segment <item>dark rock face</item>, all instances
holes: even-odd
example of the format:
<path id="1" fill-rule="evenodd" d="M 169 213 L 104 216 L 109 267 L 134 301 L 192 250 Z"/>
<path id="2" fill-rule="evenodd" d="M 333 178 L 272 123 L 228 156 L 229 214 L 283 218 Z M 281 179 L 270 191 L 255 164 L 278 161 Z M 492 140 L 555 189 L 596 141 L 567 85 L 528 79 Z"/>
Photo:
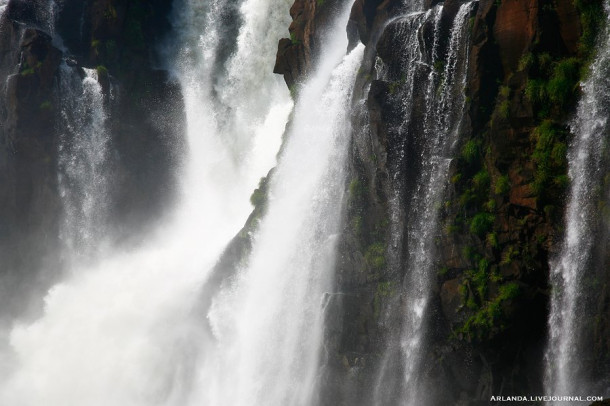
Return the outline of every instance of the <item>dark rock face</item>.
<path id="1" fill-rule="evenodd" d="M 568 66 L 583 66 L 587 63 L 581 13 L 570 0 L 556 2 L 507 0 L 499 1 L 481 0 L 476 14 L 469 22 L 471 44 L 466 89 L 467 103 L 458 155 L 452 161 L 434 253 L 438 274 L 432 287 L 426 341 L 430 344 L 424 357 L 422 384 L 431 404 L 477 404 L 477 400 L 487 403 L 490 396 L 542 392 L 543 358 L 547 335 L 549 259 L 556 252 L 562 229 L 562 214 L 565 209 L 565 145 L 570 136 L 565 124 L 574 107 L 577 74 L 571 80 L 564 74 L 569 91 L 554 97 L 548 83 L 558 80 L 556 72 Z M 411 181 L 418 176 L 420 151 L 416 140 L 401 140 L 400 128 L 403 123 L 400 101 L 394 91 L 401 78 L 400 41 L 386 22 L 401 13 L 398 1 L 356 0 L 347 29 L 351 48 L 358 40 L 368 45 L 353 99 L 366 98 L 364 110 L 356 112 L 353 126 L 357 129 L 351 154 L 351 175 L 345 221 L 336 273 L 336 291 L 329 300 L 324 364 L 325 382 L 322 392 L 322 405 L 370 405 L 375 389 L 390 390 L 401 382 L 376 382 L 379 367 L 393 369 L 400 375 L 401 359 L 383 359 L 383 352 L 395 338 L 389 333 L 402 323 L 400 288 L 406 270 L 391 272 L 382 253 L 389 248 L 391 222 L 403 227 L 404 218 L 392 219 L 388 210 L 392 179 L 402 178 L 404 190 L 412 189 Z M 314 46 L 310 35 L 319 15 L 313 4 L 295 2 L 291 29 L 300 41 L 280 40 L 276 72 L 284 74 L 289 87 L 309 71 Z M 599 272 L 599 281 L 605 281 L 591 308 L 590 358 L 584 361 L 591 370 L 603 375 L 609 373 L 601 366 L 608 354 L 608 315 L 607 272 Z M 555 162 L 546 161 L 539 139 L 546 130 L 554 135 L 553 149 L 564 152 Z M 460 5 L 460 1 L 445 1 L 442 18 L 445 31 Z M 380 57 L 391 81 L 375 80 L 374 59 Z M 545 102 L 532 95 L 532 87 L 539 82 L 545 93 Z M 489 229 L 482 231 L 476 228 L 476 218 L 490 218 Z M 400 394 L 385 396 L 389 404 L 400 404 Z M 431 27 L 424 28 L 421 41 L 429 41 Z M 406 166 L 396 168 L 397 156 L 405 157 Z M 379 248 L 381 255 L 375 257 L 372 248 Z M 607 245 L 598 252 L 608 253 Z"/>
<path id="2" fill-rule="evenodd" d="M 338 14 L 345 4 L 343 0 L 296 0 L 290 10 L 290 14 L 293 20 L 289 28 L 290 38 L 284 38 L 279 41 L 276 62 L 274 69 L 274 73 L 282 74 L 290 90 L 296 90 L 296 86 L 301 83 L 304 78 L 311 70 L 314 65 L 320 51 L 320 42 L 324 35 L 325 30 Z"/>
<path id="3" fill-rule="evenodd" d="M 159 215 L 161 208 L 171 202 L 179 156 L 182 150 L 184 128 L 183 103 L 179 85 L 171 80 L 168 73 L 154 67 L 158 65 L 156 45 L 170 30 L 168 18 L 173 1 L 135 1 L 131 2 L 107 0 L 83 1 L 70 0 L 56 1 L 54 10 L 50 10 L 48 1 L 11 0 L 0 23 L 0 89 L 5 98 L 0 99 L 0 255 L 4 259 L 0 283 L 3 308 L 23 309 L 26 298 L 19 298 L 20 304 L 12 303 L 25 291 L 34 291 L 37 284 L 44 290 L 56 276 L 60 265 L 58 236 L 63 210 L 58 187 L 58 105 L 59 67 L 64 62 L 77 72 L 83 67 L 96 68 L 108 107 L 112 150 L 111 229 L 121 240 L 135 235 Z"/>

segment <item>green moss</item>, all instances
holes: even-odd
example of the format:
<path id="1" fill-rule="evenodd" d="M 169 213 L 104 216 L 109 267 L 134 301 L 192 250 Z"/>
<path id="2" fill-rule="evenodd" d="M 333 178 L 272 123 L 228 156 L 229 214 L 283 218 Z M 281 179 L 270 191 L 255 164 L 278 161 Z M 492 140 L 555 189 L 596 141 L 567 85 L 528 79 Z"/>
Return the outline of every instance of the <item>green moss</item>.
<path id="1" fill-rule="evenodd" d="M 364 256 L 366 262 L 369 266 L 375 270 L 380 270 L 386 267 L 386 256 L 385 258 L 386 250 L 386 246 L 382 243 L 378 242 L 370 245 L 367 249 Z"/>
<path id="2" fill-rule="evenodd" d="M 498 246 L 497 234 L 496 232 L 492 232 L 487 234 L 486 239 L 487 244 L 492 248 L 497 248 Z"/>
<path id="3" fill-rule="evenodd" d="M 382 299 L 393 296 L 396 292 L 396 286 L 394 282 L 387 281 L 383 282 L 378 282 L 374 297 L 373 306 L 374 318 L 377 319 L 379 318 L 381 307 L 381 303 Z"/>
<path id="4" fill-rule="evenodd" d="M 444 63 L 442 60 L 438 60 L 433 63 L 433 68 L 437 73 L 443 72 L 445 64 Z"/>
<path id="5" fill-rule="evenodd" d="M 355 200 L 362 198 L 366 193 L 366 188 L 358 178 L 355 178 L 351 180 L 351 181 L 348 188 L 350 197 L 351 198 Z"/>
<path id="6" fill-rule="evenodd" d="M 490 183 L 490 177 L 488 172 L 484 169 L 474 175 L 473 180 L 473 185 L 477 191 L 481 191 L 485 192 L 489 189 Z"/>
<path id="7" fill-rule="evenodd" d="M 295 101 L 298 95 L 297 85 L 295 84 L 293 84 L 289 86 L 289 91 L 292 99 Z"/>
<path id="8" fill-rule="evenodd" d="M 575 0 L 574 3 L 580 14 L 580 18 L 583 31 L 580 40 L 580 50 L 583 56 L 587 57 L 591 55 L 595 49 L 596 39 L 599 31 L 605 22 L 605 14 L 603 8 L 603 2 L 598 0 Z"/>
<path id="9" fill-rule="evenodd" d="M 489 199 L 484 205 L 484 209 L 489 212 L 492 213 L 496 211 L 497 205 L 496 200 L 494 199 Z"/>
<path id="10" fill-rule="evenodd" d="M 470 340 L 478 340 L 483 341 L 491 338 L 498 333 L 506 329 L 506 322 L 503 308 L 505 303 L 519 296 L 521 292 L 518 284 L 514 282 L 510 282 L 500 286 L 497 296 L 489 301 L 484 302 L 478 309 L 467 306 L 476 311 L 456 332 L 460 333 Z"/>
<path id="11" fill-rule="evenodd" d="M 546 93 L 545 84 L 542 80 L 538 79 L 528 79 L 525 90 L 525 94 L 528 99 L 535 105 L 541 105 L 546 101 L 547 97 Z"/>
<path id="12" fill-rule="evenodd" d="M 565 175 L 567 168 L 566 155 L 567 151 L 567 147 L 564 141 L 565 137 L 565 132 L 550 120 L 544 120 L 532 133 L 532 138 L 535 143 L 534 151 L 532 155 L 532 160 L 536 165 L 536 169 L 534 175 L 533 189 L 536 194 L 540 195 L 544 193 L 549 194 L 547 188 L 552 185 L 550 181 L 552 178 Z"/>
<path id="13" fill-rule="evenodd" d="M 353 233 L 357 236 L 361 235 L 362 227 L 362 220 L 363 222 L 362 216 L 356 216 L 352 218 L 351 222 Z"/>
<path id="14" fill-rule="evenodd" d="M 377 290 L 376 292 L 378 296 L 383 297 L 389 297 L 395 294 L 395 282 L 387 281 L 385 282 L 379 282 L 377 285 Z"/>
<path id="15" fill-rule="evenodd" d="M 45 111 L 49 111 L 53 109 L 53 104 L 49 101 L 48 100 L 41 103 L 40 108 L 40 110 Z"/>
<path id="16" fill-rule="evenodd" d="M 519 255 L 519 251 L 517 247 L 513 245 L 509 245 L 502 254 L 500 265 L 509 265 L 513 260 L 515 258 Z"/>
<path id="17" fill-rule="evenodd" d="M 569 103 L 574 98 L 576 87 L 579 81 L 579 77 L 580 63 L 578 59 L 574 58 L 567 58 L 556 63 L 551 77 L 546 88 L 550 101 L 556 105 L 563 107 Z"/>
<path id="18" fill-rule="evenodd" d="M 508 98 L 510 95 L 510 88 L 507 86 L 500 86 L 499 91 L 500 96 L 503 98 Z"/>
<path id="19" fill-rule="evenodd" d="M 461 152 L 461 156 L 464 161 L 469 164 L 473 164 L 477 162 L 481 159 L 480 142 L 477 140 L 470 140 L 463 145 Z"/>
<path id="20" fill-rule="evenodd" d="M 263 177 L 259 182 L 259 188 L 255 189 L 250 198 L 250 201 L 253 206 L 258 208 L 266 205 L 267 196 L 266 195 L 266 186 L 267 178 Z"/>
<path id="21" fill-rule="evenodd" d="M 25 77 L 28 76 L 33 75 L 35 72 L 34 68 L 30 67 L 25 69 L 24 69 L 20 71 L 20 75 Z"/>
<path id="22" fill-rule="evenodd" d="M 557 187 L 563 190 L 567 189 L 569 185 L 570 181 L 568 175 L 563 174 L 555 177 L 554 176 L 553 182 Z"/>
<path id="23" fill-rule="evenodd" d="M 507 195 L 510 190 L 510 184 L 509 177 L 506 175 L 502 175 L 497 178 L 494 187 L 494 191 L 496 195 L 500 195 L 503 196 Z"/>
<path id="24" fill-rule="evenodd" d="M 509 100 L 505 100 L 499 104 L 499 116 L 504 119 L 508 119 L 510 116 L 510 104 Z"/>
<path id="25" fill-rule="evenodd" d="M 108 5 L 105 11 L 104 12 L 104 17 L 108 20 L 116 20 L 117 18 L 117 12 L 115 8 L 112 4 L 108 4 Z"/>
<path id="26" fill-rule="evenodd" d="M 296 34 L 294 32 L 290 32 L 290 38 L 292 45 L 297 45 L 301 43 L 301 41 L 297 39 Z"/>
<path id="27" fill-rule="evenodd" d="M 533 53 L 532 52 L 528 52 L 521 57 L 519 61 L 518 70 L 521 71 L 530 69 L 536 63 L 536 59 Z"/>
<path id="28" fill-rule="evenodd" d="M 475 215 L 470 222 L 469 229 L 471 233 L 481 237 L 485 235 L 491 229 L 493 225 L 495 220 L 495 216 L 490 213 L 486 213 L 482 212 Z"/>
<path id="29" fill-rule="evenodd" d="M 99 77 L 107 77 L 108 75 L 108 70 L 105 66 L 101 65 L 98 65 L 96 69 L 97 72 Z"/>

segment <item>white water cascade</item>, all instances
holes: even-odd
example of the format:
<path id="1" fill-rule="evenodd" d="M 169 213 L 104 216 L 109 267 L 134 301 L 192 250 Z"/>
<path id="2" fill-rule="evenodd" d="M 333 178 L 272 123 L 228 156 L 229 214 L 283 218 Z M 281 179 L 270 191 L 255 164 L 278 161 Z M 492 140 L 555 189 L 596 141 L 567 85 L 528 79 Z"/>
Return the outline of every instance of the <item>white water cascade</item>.
<path id="1" fill-rule="evenodd" d="M 610 109 L 610 20 L 608 20 L 604 30 L 600 32 L 596 56 L 590 68 L 589 76 L 582 85 L 583 92 L 570 127 L 575 137 L 568 151 L 569 173 L 571 184 L 565 218 L 566 224 L 560 254 L 551 263 L 551 277 L 552 291 L 549 324 L 549 340 L 546 355 L 546 366 L 545 389 L 547 394 L 566 396 L 591 395 L 590 380 L 585 377 L 580 367 L 585 349 L 580 341 L 584 327 L 582 323 L 586 295 L 590 294 L 584 286 L 583 281 L 590 273 L 595 230 L 598 225 L 598 201 L 604 198 L 598 194 L 607 163 L 603 162 L 604 151 L 607 146 L 610 123 L 608 113 Z M 606 16 L 610 16 L 610 3 L 605 1 Z"/>
<path id="2" fill-rule="evenodd" d="M 291 130 L 270 186 L 268 211 L 256 235 L 248 264 L 240 270 L 234 283 L 215 298 L 209 318 L 217 343 L 216 356 L 206 361 L 201 371 L 201 387 L 207 386 L 201 395 L 201 404 L 218 405 L 315 405 L 315 391 L 320 353 L 324 293 L 331 291 L 336 235 L 339 230 L 343 192 L 345 188 L 345 165 L 350 132 L 349 109 L 355 76 L 362 59 L 364 46 L 360 45 L 341 61 L 347 46 L 347 39 L 344 30 L 348 15 L 345 11 L 330 36 L 335 41 L 327 47 L 317 72 L 304 87 L 297 104 Z"/>
<path id="3" fill-rule="evenodd" d="M 102 88 L 98 81 L 97 71 L 90 69 L 83 69 L 84 78 L 80 77 L 78 71 L 64 64 L 60 67 L 59 100 L 60 116 L 59 155 L 59 187 L 64 206 L 64 225 L 60 234 L 70 255 L 89 255 L 103 236 L 108 213 L 108 170 L 106 162 L 108 153 L 109 133 L 106 127 L 107 115 Z"/>
<path id="4" fill-rule="evenodd" d="M 336 236 L 340 228 L 347 151 L 349 143 L 352 86 L 363 55 L 362 45 L 344 57 L 348 41 L 345 32 L 350 6 L 343 10 L 325 44 L 317 73 L 303 86 L 283 151 L 269 186 L 268 210 L 253 238 L 252 253 L 230 284 L 214 294 L 210 313 L 200 314 L 201 289 L 224 248 L 245 222 L 251 210 L 249 197 L 257 183 L 273 165 L 293 102 L 281 78 L 271 73 L 278 41 L 289 24 L 289 1 L 245 0 L 239 9 L 240 29 L 235 34 L 236 48 L 227 59 L 217 58 L 228 33 L 223 29 L 224 2 L 185 1 L 173 18 L 181 44 L 176 71 L 185 96 L 188 140 L 187 157 L 182 169 L 180 202 L 168 219 L 137 248 L 107 248 L 91 266 L 75 260 L 64 281 L 52 287 L 45 299 L 44 312 L 40 319 L 16 322 L 8 337 L 9 347 L 2 349 L 0 404 L 19 406 L 49 406 L 254 405 L 307 405 L 315 401 L 325 295 L 331 288 Z M 73 213 L 65 229 L 65 241 L 87 241 L 70 245 L 77 255 L 100 242 L 97 232 L 102 214 L 94 211 L 91 196 L 108 186 L 102 174 L 107 153 L 104 109 L 93 115 L 89 108 L 101 102 L 94 71 L 87 71 L 76 98 L 84 103 L 66 104 L 66 136 L 62 144 L 63 187 L 66 210 Z M 85 160 L 93 162 L 90 167 L 82 167 Z"/>
<path id="5" fill-rule="evenodd" d="M 222 25 L 219 9 L 202 9 L 199 2 L 185 5 L 186 14 L 175 19 L 183 44 L 178 73 L 185 96 L 188 131 L 188 156 L 183 168 L 181 201 L 171 218 L 134 251 L 117 249 L 105 252 L 94 266 L 76 266 L 67 273 L 71 276 L 51 289 L 46 298 L 43 316 L 37 320 L 16 323 L 8 338 L 10 346 L 4 350 L 0 394 L 0 404 L 13 405 L 183 405 L 187 404 L 195 374 L 191 366 L 206 340 L 199 327 L 205 322 L 205 315 L 194 312 L 200 294 L 199 290 L 224 247 L 243 225 L 251 210 L 249 198 L 258 181 L 273 166 L 292 102 L 281 77 L 271 74 L 277 43 L 289 21 L 289 2 L 245 1 L 240 12 L 243 24 L 239 34 L 255 39 L 240 40 L 228 63 L 245 66 L 256 78 L 249 87 L 241 89 L 232 108 L 235 116 L 251 117 L 250 108 L 260 115 L 238 130 L 218 126 L 217 92 L 213 92 L 214 72 L 207 57 L 214 49 L 215 27 Z M 104 159 L 103 108 L 94 116 L 81 104 L 67 105 L 73 155 L 67 154 L 63 166 L 72 179 L 64 177 L 66 188 L 75 182 L 93 192 L 100 177 L 93 167 L 102 168 Z M 95 234 L 98 213 L 83 210 L 74 217 L 75 227 L 67 227 L 67 237 L 76 240 Z M 88 193 L 75 192 L 71 189 L 64 200 L 66 207 L 89 207 Z M 97 104 L 97 88 L 89 76 L 82 84 L 81 100 Z M 96 164 L 81 172 L 81 163 L 92 158 Z M 232 99 L 223 96 L 223 102 L 229 104 Z M 97 150 L 88 148 L 93 144 L 102 147 Z M 269 15 L 282 18 L 269 21 Z M 232 74 L 242 74 L 236 67 Z"/>
<path id="6" fill-rule="evenodd" d="M 375 404 L 379 406 L 397 403 L 411 405 L 425 404 L 425 395 L 422 384 L 422 359 L 426 350 L 425 345 L 427 312 L 431 291 L 431 279 L 434 268 L 434 238 L 438 232 L 438 213 L 449 171 L 449 166 L 459 138 L 465 102 L 464 93 L 468 63 L 468 18 L 475 2 L 461 4 L 451 27 L 446 53 L 440 54 L 439 46 L 441 33 L 440 26 L 443 6 L 438 6 L 423 13 L 413 13 L 396 22 L 399 26 L 397 36 L 408 39 L 402 70 L 406 75 L 402 101 L 405 112 L 403 150 L 409 136 L 415 138 L 421 146 L 421 169 L 413 190 L 403 191 L 401 184 L 404 155 L 397 160 L 398 168 L 395 177 L 395 188 L 390 202 L 392 221 L 392 246 L 390 250 L 391 264 L 395 266 L 403 261 L 400 255 L 406 237 L 406 253 L 403 266 L 407 269 L 401 297 L 402 325 L 397 337 L 384 354 L 375 390 Z M 410 134 L 412 116 L 419 86 L 424 89 L 425 108 L 422 135 Z M 429 50 L 421 39 L 423 27 L 426 23 L 432 24 L 434 37 Z M 393 383 L 397 388 L 387 387 L 397 368 L 401 370 L 402 375 L 398 382 Z M 424 76 L 426 82 L 417 84 L 418 78 L 423 76 L 421 70 L 429 72 Z M 435 67 L 442 61 L 443 70 L 439 73 Z M 398 224 L 406 224 L 406 230 L 398 229 Z M 408 200 L 410 209 L 406 213 L 404 207 Z M 406 218 L 404 223 L 396 220 Z"/>

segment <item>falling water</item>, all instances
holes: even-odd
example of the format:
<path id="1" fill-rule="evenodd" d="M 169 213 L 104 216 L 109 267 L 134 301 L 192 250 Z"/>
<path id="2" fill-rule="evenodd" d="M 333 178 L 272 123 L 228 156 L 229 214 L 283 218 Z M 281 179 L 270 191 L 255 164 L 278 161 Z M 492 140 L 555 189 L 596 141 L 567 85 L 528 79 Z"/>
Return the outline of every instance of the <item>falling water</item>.
<path id="1" fill-rule="evenodd" d="M 202 396 L 202 404 L 221 405 L 314 405 L 321 335 L 324 292 L 330 291 L 335 247 L 340 220 L 345 178 L 345 162 L 350 131 L 349 112 L 353 83 L 363 55 L 363 45 L 358 46 L 340 62 L 348 44 L 344 29 L 349 13 L 344 12 L 330 38 L 335 39 L 325 52 L 317 72 L 304 87 L 296 108 L 292 128 L 270 187 L 268 211 L 255 238 L 251 257 L 234 282 L 215 299 L 209 318 L 216 338 L 218 355 L 203 367 L 201 382 L 209 387 Z"/>
<path id="2" fill-rule="evenodd" d="M 67 279 L 52 288 L 45 299 L 44 315 L 36 321 L 17 323 L 10 333 L 6 368 L 9 372 L 0 386 L 0 404 L 32 406 L 43 405 L 188 405 L 199 356 L 209 350 L 203 329 L 204 315 L 197 313 L 200 289 L 222 250 L 244 223 L 251 209 L 249 197 L 259 178 L 265 175 L 273 164 L 292 103 L 288 92 L 280 78 L 271 73 L 278 41 L 290 21 L 288 1 L 246 0 L 238 13 L 243 28 L 228 34 L 222 30 L 224 7 L 232 7 L 220 2 L 185 2 L 184 13 L 176 12 L 175 23 L 182 45 L 176 70 L 185 96 L 187 121 L 188 155 L 182 169 L 182 197 L 173 215 L 136 250 L 114 249 L 93 265 L 85 266 L 76 261 Z M 89 211 L 89 181 L 99 182 L 104 166 L 104 109 L 93 112 L 88 108 L 99 101 L 94 71 L 86 71 L 86 77 L 79 83 L 60 83 L 64 94 L 72 94 L 83 102 L 64 105 L 66 131 L 63 140 L 62 182 L 65 187 L 64 202 L 68 212 L 77 206 L 75 224 L 68 224 L 64 238 L 76 241 L 98 235 L 79 226 L 96 228 L 101 213 Z M 231 95 L 222 86 L 215 88 L 219 69 L 226 72 L 225 79 L 229 84 L 240 81 L 230 77 L 247 72 L 254 78 Z M 232 55 L 218 66 L 212 57 L 221 51 L 220 34 L 235 36 L 228 40 L 239 42 Z M 228 111 L 235 120 L 244 117 L 238 125 L 228 125 L 219 119 Z M 96 165 L 80 169 L 86 155 Z"/>
<path id="3" fill-rule="evenodd" d="M 583 376 L 584 372 L 580 367 L 585 353 L 581 340 L 583 329 L 584 304 L 588 293 L 583 285 L 583 281 L 594 267 L 591 262 L 595 231 L 598 226 L 597 202 L 603 198 L 599 192 L 608 163 L 602 160 L 604 151 L 607 146 L 610 123 L 608 115 L 610 108 L 610 23 L 607 23 L 604 31 L 599 34 L 598 52 L 590 68 L 589 76 L 582 85 L 582 95 L 575 117 L 569 125 L 575 137 L 568 152 L 569 169 L 568 173 L 571 181 L 566 217 L 566 224 L 560 254 L 551 264 L 551 282 L 553 289 L 549 322 L 549 340 L 546 355 L 546 390 L 549 395 L 590 395 L 589 380 Z M 610 3 L 605 1 L 605 13 L 610 16 Z"/>
<path id="4" fill-rule="evenodd" d="M 89 254 L 104 233 L 104 225 L 107 219 L 108 200 L 108 169 L 106 165 L 108 151 L 109 135 L 106 124 L 107 116 L 102 88 L 98 80 L 97 70 L 83 69 L 83 79 L 78 70 L 63 64 L 60 68 L 60 76 L 58 85 L 60 117 L 59 123 L 59 187 L 65 213 L 61 236 L 71 254 L 82 255 Z"/>
<path id="5" fill-rule="evenodd" d="M 452 25 L 446 53 L 443 58 L 439 58 L 439 47 L 441 31 L 439 27 L 442 6 L 438 6 L 425 13 L 412 14 L 399 22 L 398 36 L 406 39 L 404 64 L 401 70 L 406 75 L 404 92 L 402 99 L 406 118 L 403 126 L 404 138 L 415 137 L 421 148 L 420 156 L 421 168 L 413 189 L 403 192 L 400 182 L 404 155 L 397 160 L 397 172 L 393 197 L 390 202 L 393 220 L 405 217 L 407 245 L 406 252 L 406 274 L 401 302 L 403 318 L 399 339 L 386 352 L 378 379 L 375 396 L 377 406 L 397 401 L 392 389 L 388 389 L 389 375 L 395 373 L 390 365 L 399 359 L 402 364 L 402 380 L 398 383 L 401 401 L 411 405 L 421 405 L 425 398 L 420 389 L 422 368 L 421 361 L 424 353 L 425 325 L 431 286 L 431 277 L 434 263 L 433 246 L 434 237 L 438 231 L 438 204 L 441 200 L 449 171 L 449 165 L 459 136 L 465 99 L 464 94 L 468 61 L 468 17 L 472 10 L 474 1 L 461 5 Z M 409 134 L 417 90 L 415 84 L 422 73 L 422 69 L 426 70 L 423 98 L 426 102 L 421 140 L 414 134 Z M 426 44 L 421 39 L 421 31 L 427 22 L 432 22 L 434 36 L 431 49 L 426 49 Z M 402 244 L 402 230 L 393 230 L 394 239 L 391 250 L 396 262 L 400 263 L 399 251 Z M 405 199 L 409 200 L 407 213 L 402 213 Z M 441 72 L 436 71 L 440 61 L 445 65 Z"/>

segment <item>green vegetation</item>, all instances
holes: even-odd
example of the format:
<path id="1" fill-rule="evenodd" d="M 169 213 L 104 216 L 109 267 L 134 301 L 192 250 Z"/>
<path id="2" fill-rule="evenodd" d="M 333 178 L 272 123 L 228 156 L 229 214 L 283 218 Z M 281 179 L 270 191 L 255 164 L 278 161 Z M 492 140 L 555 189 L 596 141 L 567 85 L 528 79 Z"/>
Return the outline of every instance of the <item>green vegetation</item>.
<path id="1" fill-rule="evenodd" d="M 533 151 L 532 158 L 536 166 L 532 188 L 534 192 L 544 198 L 553 190 L 562 189 L 567 185 L 566 179 L 567 163 L 566 157 L 567 147 L 565 140 L 567 135 L 565 131 L 550 120 L 544 120 L 532 133 L 532 141 L 536 143 Z M 558 192 L 563 192 L 563 190 L 558 190 Z"/>
<path id="2" fill-rule="evenodd" d="M 290 38 L 292 45 L 297 45 L 301 43 L 301 41 L 297 39 L 296 34 L 294 32 L 290 32 Z"/>
<path id="3" fill-rule="evenodd" d="M 498 195 L 504 196 L 508 194 L 510 190 L 510 184 L 509 177 L 506 175 L 502 175 L 496 179 L 494 190 L 495 194 Z"/>
<path id="4" fill-rule="evenodd" d="M 585 58 L 590 56 L 593 53 L 598 32 L 605 22 L 603 4 L 601 1 L 591 0 L 575 0 L 574 3 L 580 14 L 580 18 L 583 31 L 580 41 L 580 51 Z"/>
<path id="5" fill-rule="evenodd" d="M 51 102 L 47 100 L 47 101 L 42 102 L 39 108 L 43 111 L 49 111 L 53 109 L 53 105 L 52 102 Z"/>
<path id="6" fill-rule="evenodd" d="M 98 65 L 96 69 L 97 73 L 100 78 L 102 77 L 106 77 L 109 75 L 108 70 L 105 66 L 101 65 Z"/>
<path id="7" fill-rule="evenodd" d="M 490 185 L 490 177 L 488 172 L 484 169 L 482 169 L 474 175 L 472 182 L 476 190 L 482 192 L 486 192 L 488 189 Z"/>
<path id="8" fill-rule="evenodd" d="M 266 193 L 267 177 L 262 177 L 259 182 L 259 188 L 255 189 L 250 198 L 251 204 L 256 208 L 263 208 L 266 204 L 266 200 L 267 198 Z"/>
<path id="9" fill-rule="evenodd" d="M 461 153 L 461 157 L 469 164 L 473 164 L 480 159 L 481 155 L 480 148 L 480 142 L 476 140 L 469 140 L 463 147 Z"/>
<path id="10" fill-rule="evenodd" d="M 364 257 L 366 262 L 372 269 L 376 270 L 380 270 L 386 267 L 386 256 L 385 258 L 386 249 L 385 244 L 378 242 L 370 245 L 366 250 Z"/>
<path id="11" fill-rule="evenodd" d="M 386 281 L 377 283 L 377 288 L 374 296 L 373 309 L 375 319 L 379 318 L 381 307 L 381 303 L 382 299 L 387 298 L 393 296 L 396 292 L 396 287 L 394 282 Z"/>
<path id="12" fill-rule="evenodd" d="M 475 215 L 470 222 L 469 229 L 471 233 L 476 235 L 480 237 L 484 236 L 487 232 L 491 230 L 495 220 L 494 214 L 482 212 Z"/>
<path id="13" fill-rule="evenodd" d="M 117 12 L 114 6 L 110 3 L 104 12 L 104 17 L 108 20 L 115 20 L 117 17 Z"/>
<path id="14" fill-rule="evenodd" d="M 519 61 L 518 70 L 520 71 L 527 70 L 532 67 L 535 63 L 536 59 L 533 53 L 529 52 L 528 52 L 521 57 Z"/>
<path id="15" fill-rule="evenodd" d="M 519 286 L 516 282 L 510 282 L 499 287 L 497 295 L 491 300 L 484 302 L 478 309 L 475 314 L 471 316 L 457 332 L 462 334 L 470 340 L 484 340 L 505 329 L 503 305 L 507 302 L 519 296 L 521 292 Z"/>
<path id="16" fill-rule="evenodd" d="M 564 107 L 574 98 L 576 88 L 580 79 L 579 71 L 580 69 L 580 61 L 575 58 L 567 58 L 556 63 L 553 70 L 553 73 L 548 82 L 546 87 L 546 91 L 550 102 L 557 106 Z"/>
<path id="17" fill-rule="evenodd" d="M 492 248 L 497 248 L 498 246 L 497 234 L 496 232 L 492 232 L 486 235 L 486 243 Z"/>
<path id="18" fill-rule="evenodd" d="M 42 66 L 42 62 L 39 61 L 36 65 L 37 66 L 30 67 L 27 62 L 24 62 L 21 67 L 20 74 L 22 76 L 27 77 L 25 76 L 30 76 L 35 74 L 36 70 L 40 70 Z"/>
<path id="19" fill-rule="evenodd" d="M 504 119 L 508 119 L 510 115 L 510 104 L 509 100 L 505 100 L 499 104 L 499 113 L 500 117 Z"/>
<path id="20" fill-rule="evenodd" d="M 456 197 L 445 208 L 450 217 L 445 226 L 446 233 L 458 233 L 469 239 L 468 246 L 463 246 L 461 260 L 468 270 L 462 273 L 459 291 L 468 320 L 454 330 L 457 337 L 469 340 L 488 340 L 508 327 L 511 306 L 510 302 L 521 294 L 519 285 L 510 275 L 514 272 L 525 272 L 540 259 L 540 252 L 553 236 L 546 232 L 536 232 L 526 241 L 517 241 L 504 231 L 507 224 L 506 216 L 516 221 L 516 226 L 531 228 L 542 210 L 549 220 L 561 214 L 556 204 L 563 199 L 569 182 L 566 158 L 569 133 L 564 121 L 578 97 L 580 79 L 586 74 L 585 69 L 593 53 L 597 35 L 604 20 L 601 0 L 576 0 L 575 4 L 581 15 L 583 31 L 577 55 L 561 56 L 543 49 L 546 45 L 536 40 L 519 61 L 518 70 L 522 74 L 504 82 L 499 80 L 495 106 L 478 106 L 482 114 L 493 109 L 494 113 L 486 128 L 463 144 L 451 182 Z M 528 75 L 523 95 L 531 102 L 535 119 L 528 144 L 508 159 L 498 159 L 497 154 L 506 150 L 501 143 L 494 144 L 495 130 L 502 131 L 507 127 L 506 119 L 510 118 L 512 102 L 520 101 L 522 94 L 517 94 L 523 75 Z M 512 189 L 511 180 L 523 187 L 528 182 L 527 188 L 521 188 L 516 197 L 523 197 L 525 206 L 533 202 L 536 213 L 506 213 L 507 198 Z M 439 278 L 444 279 L 449 277 L 439 271 Z M 550 12 L 551 6 L 547 5 L 544 12 Z"/>

